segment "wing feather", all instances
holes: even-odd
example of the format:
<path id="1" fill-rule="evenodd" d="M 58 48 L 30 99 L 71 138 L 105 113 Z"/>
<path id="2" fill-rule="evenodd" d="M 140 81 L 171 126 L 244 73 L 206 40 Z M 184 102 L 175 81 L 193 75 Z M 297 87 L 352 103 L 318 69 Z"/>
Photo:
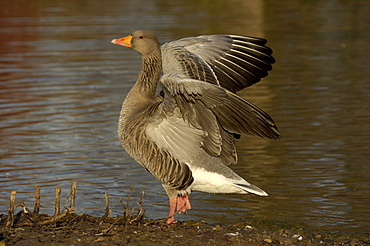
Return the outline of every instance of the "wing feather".
<path id="1" fill-rule="evenodd" d="M 267 40 L 258 38 L 233 35 L 204 35 L 202 36 L 185 38 L 162 45 L 163 68 L 164 74 L 173 72 L 184 75 L 192 79 L 196 79 L 213 84 L 219 85 L 233 92 L 235 92 L 258 82 L 262 78 L 268 75 L 268 71 L 272 69 L 272 65 L 276 60 L 271 56 L 272 51 L 269 47 L 265 46 Z"/>
<path id="2" fill-rule="evenodd" d="M 191 136 L 191 139 L 197 139 L 191 143 L 203 148 L 209 155 L 219 157 L 224 164 L 236 163 L 237 158 L 236 154 L 234 138 L 235 134 L 245 134 L 258 136 L 271 139 L 280 139 L 280 135 L 271 117 L 262 110 L 231 92 L 217 86 L 204 82 L 187 78 L 177 74 L 167 74 L 162 77 L 161 82 L 165 94 L 163 104 L 163 108 L 168 103 L 176 102 L 176 117 L 184 122 L 179 129 L 183 130 L 187 136 Z M 160 132 L 165 134 L 166 127 L 170 128 L 178 125 L 171 121 L 171 124 L 163 124 L 163 130 Z M 178 155 L 181 150 L 171 150 Z M 180 141 L 180 133 L 177 137 L 174 141 Z M 197 138 L 191 134 L 196 133 Z M 194 150 L 188 149 L 189 153 Z M 187 155 L 183 153 L 184 158 Z M 181 147 L 176 145 L 179 149 Z"/>

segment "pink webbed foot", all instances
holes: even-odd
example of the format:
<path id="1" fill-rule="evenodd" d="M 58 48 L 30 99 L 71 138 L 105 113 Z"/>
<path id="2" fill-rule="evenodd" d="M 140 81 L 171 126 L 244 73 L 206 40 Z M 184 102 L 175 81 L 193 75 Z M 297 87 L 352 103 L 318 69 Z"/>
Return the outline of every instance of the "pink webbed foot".
<path id="1" fill-rule="evenodd" d="M 167 224 L 169 224 L 176 223 L 174 219 L 174 215 L 177 213 L 179 213 L 180 215 L 181 212 L 186 213 L 187 209 L 191 209 L 190 201 L 189 199 L 189 195 L 187 194 L 182 196 L 180 195 L 179 195 L 175 198 L 173 198 L 169 200 L 170 204 L 170 208 L 167 220 Z"/>

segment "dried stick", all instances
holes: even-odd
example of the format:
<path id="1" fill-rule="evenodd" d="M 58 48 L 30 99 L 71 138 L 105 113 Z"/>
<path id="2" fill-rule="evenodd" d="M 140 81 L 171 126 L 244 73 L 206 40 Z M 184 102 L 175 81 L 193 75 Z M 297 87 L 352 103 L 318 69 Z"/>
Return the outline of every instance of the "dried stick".
<path id="1" fill-rule="evenodd" d="M 76 195 L 75 197 L 76 191 L 76 183 L 77 182 L 73 181 L 71 187 L 71 207 L 70 207 L 73 212 L 75 209 L 75 201 Z"/>
<path id="2" fill-rule="evenodd" d="M 125 209 L 124 214 L 123 214 L 125 218 L 127 218 L 129 214 L 129 203 L 131 198 L 132 192 L 132 188 L 134 187 L 130 186 L 130 192 L 129 192 L 126 204 L 126 207 L 124 204 L 121 198 L 120 201 L 121 204 L 124 208 Z"/>
<path id="3" fill-rule="evenodd" d="M 117 218 L 111 225 L 108 229 L 104 230 L 102 233 L 96 234 L 97 236 L 108 235 L 109 231 L 113 228 L 113 226 L 119 222 L 122 218 Z"/>
<path id="4" fill-rule="evenodd" d="M 129 205 L 131 198 L 132 194 L 133 186 L 130 186 L 130 192 L 129 192 L 127 201 L 126 206 L 120 198 L 120 202 L 122 206 L 123 206 L 125 210 L 123 218 L 124 222 L 125 220 L 124 229 L 124 233 L 126 232 L 128 225 L 129 221 L 130 223 L 130 218 L 131 218 L 135 210 L 135 208 L 132 208 L 131 213 L 129 213 Z M 119 218 L 107 229 L 100 234 L 98 235 L 107 235 L 116 223 L 122 219 L 120 218 Z M 106 192 L 106 194 L 106 206 L 107 206 L 107 198 L 108 196 Z M 109 207 L 106 207 L 106 212 L 107 210 L 107 208 Z"/>
<path id="5" fill-rule="evenodd" d="M 130 189 L 130 191 L 128 195 L 126 206 L 123 203 L 121 198 L 120 201 L 120 202 L 125 209 L 124 216 L 125 223 L 124 228 L 124 233 L 126 232 L 127 226 L 130 220 L 130 218 L 133 212 L 133 209 L 130 216 L 129 211 L 129 203 L 132 195 L 132 191 L 133 187 L 131 184 Z"/>
<path id="6" fill-rule="evenodd" d="M 12 191 L 11 194 L 10 200 L 10 204 L 8 212 L 8 216 L 7 221 L 5 226 L 7 227 L 5 228 L 11 228 L 13 226 L 14 220 L 14 207 L 15 201 L 16 191 Z"/>
<path id="7" fill-rule="evenodd" d="M 112 216 L 112 212 L 109 208 L 109 197 L 108 193 L 105 193 L 105 203 L 106 205 L 104 217 L 110 217 Z"/>
<path id="8" fill-rule="evenodd" d="M 55 189 L 56 193 L 55 206 L 55 212 L 54 217 L 58 216 L 60 213 L 60 198 L 61 190 L 60 186 L 57 186 Z"/>
<path id="9" fill-rule="evenodd" d="M 35 186 L 36 192 L 35 192 L 36 194 L 35 199 L 36 199 L 34 208 L 33 213 L 39 213 L 40 207 L 40 197 L 41 199 L 40 192 L 40 188 L 39 186 Z"/>
<path id="10" fill-rule="evenodd" d="M 55 215 L 49 219 L 46 220 L 38 223 L 38 225 L 45 225 L 49 223 L 55 222 L 62 218 L 68 214 L 70 213 L 67 211 L 65 211 L 65 212 L 61 214 Z"/>
<path id="11" fill-rule="evenodd" d="M 143 210 L 142 206 L 142 202 L 144 195 L 145 188 L 143 185 L 142 188 L 140 199 L 138 203 L 137 201 L 138 209 L 138 210 L 136 218 L 133 219 L 129 222 L 133 222 L 138 220 L 144 217 L 145 211 L 146 210 Z"/>

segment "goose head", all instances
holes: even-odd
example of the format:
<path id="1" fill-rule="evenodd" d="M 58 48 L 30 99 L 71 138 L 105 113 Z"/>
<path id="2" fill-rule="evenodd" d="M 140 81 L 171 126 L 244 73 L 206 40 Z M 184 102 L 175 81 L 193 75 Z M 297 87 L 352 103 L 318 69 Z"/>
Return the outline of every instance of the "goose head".
<path id="1" fill-rule="evenodd" d="M 148 55 L 154 52 L 158 52 L 160 49 L 160 44 L 157 38 L 152 32 L 144 30 L 138 30 L 129 35 L 128 36 L 112 40 L 111 43 L 122 46 L 131 48 L 132 49 L 138 52 L 143 56 Z"/>

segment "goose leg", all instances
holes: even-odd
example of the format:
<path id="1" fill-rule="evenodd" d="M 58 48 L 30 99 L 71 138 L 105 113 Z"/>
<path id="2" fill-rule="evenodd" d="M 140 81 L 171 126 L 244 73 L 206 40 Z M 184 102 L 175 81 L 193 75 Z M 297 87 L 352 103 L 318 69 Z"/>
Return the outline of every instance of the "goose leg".
<path id="1" fill-rule="evenodd" d="M 189 195 L 187 194 L 182 196 L 180 195 L 175 198 L 173 198 L 169 199 L 170 207 L 170 208 L 167 220 L 167 224 L 176 223 L 174 219 L 174 215 L 177 213 L 182 213 L 180 212 L 186 213 L 187 209 L 191 209 L 190 201 L 189 199 Z"/>

